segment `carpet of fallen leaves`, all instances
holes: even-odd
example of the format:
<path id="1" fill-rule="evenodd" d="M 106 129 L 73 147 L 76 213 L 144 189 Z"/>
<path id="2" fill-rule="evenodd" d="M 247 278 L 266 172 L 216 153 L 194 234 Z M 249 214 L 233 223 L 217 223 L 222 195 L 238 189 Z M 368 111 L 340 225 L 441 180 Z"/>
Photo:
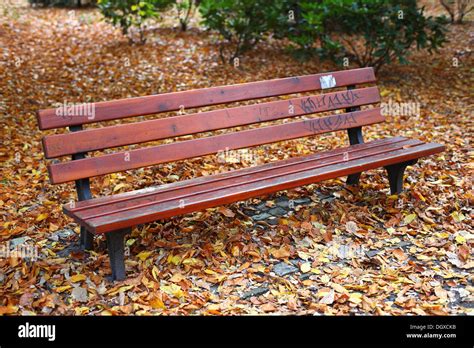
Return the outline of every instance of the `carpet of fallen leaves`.
<path id="1" fill-rule="evenodd" d="M 110 273 L 104 238 L 96 238 L 95 251 L 84 253 L 74 249 L 80 229 L 61 212 L 60 206 L 76 197 L 73 184 L 50 186 L 41 146 L 42 133 L 38 129 L 34 112 L 57 103 L 97 101 L 329 71 L 341 68 L 316 61 L 298 62 L 285 52 L 283 44 L 270 38 L 240 60 L 240 69 L 220 64 L 214 36 L 193 23 L 185 34 L 166 22 L 151 31 L 147 45 L 132 45 L 115 29 L 101 21 L 97 10 L 32 9 L 21 0 L 0 10 L 0 111 L 1 117 L 0 240 L 3 251 L 21 243 L 39 252 L 37 261 L 8 257 L 0 258 L 0 314 L 136 315 L 201 314 L 216 315 L 269 313 L 331 315 L 363 314 L 374 315 L 432 315 L 473 314 L 473 279 L 472 175 L 473 171 L 472 126 L 472 45 L 474 39 L 473 24 L 450 26 L 449 42 L 438 54 L 415 53 L 409 66 L 395 64 L 381 70 L 377 77 L 384 101 L 420 103 L 419 116 L 388 116 L 388 122 L 366 128 L 366 140 L 398 135 L 446 144 L 446 153 L 426 158 L 407 170 L 406 191 L 399 196 L 389 196 L 387 179 L 382 169 L 363 173 L 360 188 L 345 188 L 344 177 L 273 195 L 137 227 L 127 239 L 130 252 L 126 262 L 129 279 L 111 284 L 106 278 Z M 236 168 L 250 163 L 219 163 L 214 155 L 91 180 L 94 195 L 112 194 Z M 255 151 L 262 163 L 345 145 L 346 135 L 339 133 L 259 147 Z M 259 207 L 271 207 L 285 199 L 308 199 L 272 224 L 255 221 L 246 212 Z"/>

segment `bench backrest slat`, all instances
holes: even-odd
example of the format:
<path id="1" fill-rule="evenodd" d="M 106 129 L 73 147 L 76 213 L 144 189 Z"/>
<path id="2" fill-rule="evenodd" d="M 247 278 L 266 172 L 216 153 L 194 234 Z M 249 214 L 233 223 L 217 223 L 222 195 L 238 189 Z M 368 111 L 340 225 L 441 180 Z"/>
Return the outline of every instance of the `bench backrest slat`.
<path id="1" fill-rule="evenodd" d="M 93 114 L 84 114 L 84 110 L 79 108 L 57 108 L 40 110 L 37 115 L 39 126 L 42 130 L 58 128 L 112 120 L 179 110 L 184 107 L 186 109 L 269 97 L 320 90 L 321 86 L 320 78 L 325 76 L 332 75 L 336 82 L 336 87 L 340 87 L 375 82 L 375 76 L 372 68 L 362 68 L 350 70 L 285 78 L 226 86 L 208 88 L 140 97 L 94 103 L 90 105 Z"/>
<path id="2" fill-rule="evenodd" d="M 47 158 L 51 158 L 78 153 L 98 150 L 134 144 L 209 131 L 234 127 L 298 116 L 376 103 L 380 101 L 380 96 L 377 87 L 356 89 L 270 102 L 210 111 L 146 121 L 100 128 L 88 129 L 72 133 L 51 135 L 43 138 L 43 147 Z"/>
<path id="3" fill-rule="evenodd" d="M 368 125 L 384 121 L 379 107 L 367 110 L 333 115 L 278 125 L 247 130 L 168 144 L 155 146 L 127 151 L 118 152 L 101 156 L 48 165 L 51 182 L 56 184 L 86 178 L 174 161 L 217 153 L 226 149 L 237 149 L 265 144 L 345 129 Z"/>

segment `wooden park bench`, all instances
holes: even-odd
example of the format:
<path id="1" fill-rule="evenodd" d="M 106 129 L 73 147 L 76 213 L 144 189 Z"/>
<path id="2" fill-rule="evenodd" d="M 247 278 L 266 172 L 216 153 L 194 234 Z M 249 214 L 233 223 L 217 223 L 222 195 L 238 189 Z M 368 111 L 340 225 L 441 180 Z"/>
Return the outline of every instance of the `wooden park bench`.
<path id="1" fill-rule="evenodd" d="M 380 107 L 360 107 L 381 102 L 379 92 L 376 86 L 360 88 L 361 84 L 370 84 L 376 81 L 372 67 L 357 69 L 177 92 L 104 102 L 93 103 L 93 113 L 85 114 L 79 110 L 64 108 L 48 109 L 37 112 L 40 130 L 69 127 L 70 133 L 49 135 L 42 138 L 46 158 L 50 159 L 72 155 L 72 161 L 53 162 L 48 165 L 51 184 L 58 184 L 75 181 L 79 202 L 63 206 L 63 211 L 81 225 L 81 247 L 91 250 L 93 235 L 105 233 L 112 270 L 112 279 L 125 279 L 124 236 L 133 226 L 247 199 L 328 179 L 347 176 L 347 183 L 353 185 L 358 183 L 361 172 L 381 167 L 386 167 L 392 195 L 402 191 L 404 170 L 419 158 L 444 151 L 443 145 L 396 137 L 363 142 L 361 127 L 384 121 Z M 225 149 L 238 149 L 347 129 L 350 146 L 236 170 L 104 197 L 92 198 L 89 178 L 97 176 L 218 153 Z M 83 128 L 83 125 L 119 119 L 202 107 L 335 88 L 339 89 L 329 93 L 300 96 L 236 107 L 225 107 L 215 110 L 97 128 Z M 86 153 L 95 151 L 282 119 L 298 118 L 291 122 L 129 150 L 120 150 L 89 158 Z M 300 117 L 321 112 L 332 112 L 330 116 L 312 117 Z"/>

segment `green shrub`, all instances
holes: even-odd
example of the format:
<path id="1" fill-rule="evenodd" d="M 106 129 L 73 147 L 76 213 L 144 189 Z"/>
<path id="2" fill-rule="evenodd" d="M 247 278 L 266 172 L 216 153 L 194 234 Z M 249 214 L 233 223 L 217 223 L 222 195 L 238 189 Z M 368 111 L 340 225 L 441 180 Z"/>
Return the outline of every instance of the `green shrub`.
<path id="1" fill-rule="evenodd" d="M 48 6 L 53 7 L 75 7 L 90 6 L 95 4 L 95 0 L 28 0 L 28 2 L 32 5 L 44 6 L 44 7 Z"/>
<path id="2" fill-rule="evenodd" d="M 195 10 L 199 3 L 199 1 L 197 0 L 176 0 L 175 5 L 177 10 L 180 26 L 182 31 L 186 31 L 188 26 L 189 21 L 193 14 L 194 14 Z"/>
<path id="3" fill-rule="evenodd" d="M 203 0 L 200 5 L 199 9 L 202 17 L 202 23 L 209 29 L 216 31 L 220 34 L 219 51 L 222 62 L 227 61 L 231 63 L 244 52 L 248 50 L 259 42 L 264 34 L 275 24 L 274 19 L 278 14 L 278 7 L 274 5 L 280 1 L 264 0 Z"/>
<path id="4" fill-rule="evenodd" d="M 340 62 L 344 57 L 360 66 L 372 66 L 378 69 L 384 64 L 397 60 L 404 64 L 411 48 L 426 49 L 431 52 L 441 46 L 445 41 L 445 17 L 424 17 L 423 8 L 418 8 L 415 0 L 322 0 L 318 2 L 307 0 L 299 1 L 300 19 L 293 29 L 288 29 L 288 38 L 303 50 L 318 54 L 323 58 L 328 58 Z"/>
<path id="5" fill-rule="evenodd" d="M 474 11 L 474 5 L 471 0 L 440 0 L 441 4 L 449 14 L 452 23 L 457 24 L 461 24 L 464 18 L 469 12 Z"/>
<path id="6" fill-rule="evenodd" d="M 143 44 L 146 40 L 145 34 L 146 24 L 148 20 L 159 18 L 159 12 L 164 10 L 171 6 L 174 2 L 173 0 L 98 0 L 98 5 L 106 21 L 110 22 L 115 26 L 119 26 L 121 29 L 123 34 L 129 36 L 130 40 L 133 41 L 133 33 L 131 32 L 131 28 L 136 28 L 139 34 L 139 41 Z"/>

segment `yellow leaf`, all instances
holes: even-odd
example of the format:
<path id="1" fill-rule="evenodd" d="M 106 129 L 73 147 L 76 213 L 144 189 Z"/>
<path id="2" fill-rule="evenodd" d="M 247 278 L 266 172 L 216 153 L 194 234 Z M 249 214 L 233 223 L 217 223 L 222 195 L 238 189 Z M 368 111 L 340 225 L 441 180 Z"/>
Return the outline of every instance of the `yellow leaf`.
<path id="1" fill-rule="evenodd" d="M 181 256 L 177 255 L 174 255 L 170 254 L 167 259 L 167 262 L 175 265 L 179 265 L 181 262 Z"/>
<path id="2" fill-rule="evenodd" d="M 324 283 L 328 283 L 330 280 L 329 276 L 325 274 L 321 276 L 321 281 Z"/>
<path id="3" fill-rule="evenodd" d="M 136 256 L 141 260 L 144 261 L 152 254 L 152 251 L 143 251 L 141 252 Z"/>
<path id="4" fill-rule="evenodd" d="M 16 306 L 8 305 L 10 306 L 0 306 L 0 315 L 6 314 L 10 314 L 15 313 L 18 311 L 18 307 Z"/>
<path id="5" fill-rule="evenodd" d="M 235 244 L 232 248 L 231 252 L 234 257 L 238 257 L 240 253 L 240 250 L 238 246 L 236 245 Z"/>
<path id="6" fill-rule="evenodd" d="M 458 244 L 462 244 L 466 243 L 466 239 L 462 236 L 458 234 L 455 238 L 455 239 Z"/>
<path id="7" fill-rule="evenodd" d="M 83 306 L 85 307 L 79 307 L 75 308 L 75 315 L 80 315 L 87 314 L 91 308 Z"/>
<path id="8" fill-rule="evenodd" d="M 422 255 L 418 255 L 415 257 L 419 260 L 424 261 L 431 260 L 431 258 L 425 255 L 420 254 Z"/>
<path id="9" fill-rule="evenodd" d="M 39 222 L 47 218 L 48 216 L 48 214 L 47 213 L 43 213 L 39 215 L 38 215 L 36 219 L 37 222 Z"/>
<path id="10" fill-rule="evenodd" d="M 362 300 L 362 294 L 360 293 L 351 293 L 349 297 L 349 301 L 352 302 L 356 304 L 360 303 Z"/>
<path id="11" fill-rule="evenodd" d="M 184 297 L 184 294 L 180 286 L 175 284 L 172 284 L 168 285 L 161 285 L 159 289 L 169 295 L 176 296 L 174 297 L 180 298 Z"/>
<path id="12" fill-rule="evenodd" d="M 159 281 L 159 271 L 157 267 L 155 266 L 153 266 L 152 270 L 152 274 L 155 280 L 158 281 Z"/>
<path id="13" fill-rule="evenodd" d="M 318 259 L 318 261 L 326 263 L 329 263 L 330 261 L 327 257 L 321 256 L 319 256 Z"/>
<path id="14" fill-rule="evenodd" d="M 466 217 L 460 212 L 456 211 L 454 211 L 451 215 L 455 222 L 459 222 L 458 223 L 463 221 Z"/>
<path id="15" fill-rule="evenodd" d="M 319 297 L 323 297 L 327 295 L 328 293 L 329 295 L 330 289 L 326 288 L 322 288 L 324 289 L 319 290 L 316 296 Z"/>
<path id="16" fill-rule="evenodd" d="M 82 274 L 77 274 L 75 275 L 70 277 L 69 279 L 70 281 L 75 283 L 76 282 L 82 281 L 86 280 L 86 275 Z"/>
<path id="17" fill-rule="evenodd" d="M 150 306 L 155 309 L 165 309 L 166 307 L 163 302 L 163 301 L 158 298 L 154 298 L 154 299 L 150 301 Z"/>
<path id="18" fill-rule="evenodd" d="M 129 290 L 135 286 L 133 285 L 126 285 L 128 286 L 123 286 L 117 289 L 111 289 L 106 293 L 112 296 L 120 292 L 125 292 Z"/>
<path id="19" fill-rule="evenodd" d="M 302 273 L 306 273 L 310 271 L 311 269 L 311 263 L 307 262 L 302 264 L 301 263 L 300 269 Z"/>
<path id="20" fill-rule="evenodd" d="M 64 291 L 69 289 L 73 287 L 69 285 L 65 285 L 67 286 L 63 286 L 55 288 L 55 291 L 59 293 L 64 292 Z"/>
<path id="21" fill-rule="evenodd" d="M 347 289 L 339 284 L 335 283 L 331 283 L 333 284 L 331 285 L 334 290 L 339 293 L 347 293 L 348 291 Z"/>
<path id="22" fill-rule="evenodd" d="M 18 211 L 18 213 L 22 213 L 26 211 L 31 207 L 28 206 L 27 206 L 20 208 Z"/>
<path id="23" fill-rule="evenodd" d="M 415 214 L 410 214 L 406 216 L 405 215 L 404 222 L 404 223 L 408 225 L 409 224 L 413 221 L 414 221 L 414 219 L 418 216 Z"/>
<path id="24" fill-rule="evenodd" d="M 187 258 L 182 261 L 183 264 L 186 265 L 194 266 L 201 263 L 201 261 L 195 258 Z"/>
<path id="25" fill-rule="evenodd" d="M 210 304 L 207 308 L 207 310 L 215 311 L 219 311 L 220 309 L 220 305 L 218 304 Z"/>
<path id="26" fill-rule="evenodd" d="M 183 275 L 179 273 L 175 273 L 170 279 L 171 282 L 177 283 L 183 280 L 184 279 Z"/>
<path id="27" fill-rule="evenodd" d="M 310 255 L 308 255 L 308 254 L 301 251 L 300 252 L 299 250 L 298 255 L 301 259 L 305 260 L 305 261 L 309 259 Z"/>
<path id="28" fill-rule="evenodd" d="M 113 192 L 115 192 L 119 190 L 124 187 L 125 187 L 125 183 L 121 183 L 117 185 L 113 188 Z"/>
<path id="29" fill-rule="evenodd" d="M 214 271 L 209 269 L 205 269 L 204 272 L 211 275 L 217 275 L 218 273 Z"/>

